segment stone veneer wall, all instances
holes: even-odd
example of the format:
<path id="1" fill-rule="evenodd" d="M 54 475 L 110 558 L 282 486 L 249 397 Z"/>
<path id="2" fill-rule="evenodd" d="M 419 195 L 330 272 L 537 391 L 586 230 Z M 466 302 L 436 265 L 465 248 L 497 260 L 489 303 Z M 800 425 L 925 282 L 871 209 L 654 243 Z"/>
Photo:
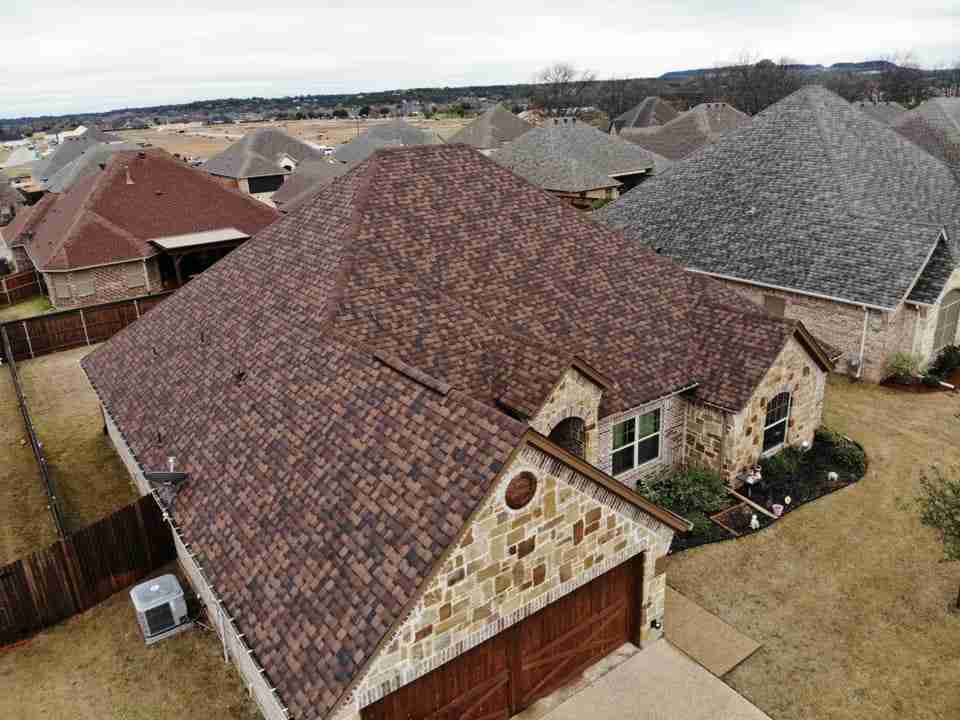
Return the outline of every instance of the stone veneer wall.
<path id="1" fill-rule="evenodd" d="M 850 363 L 859 357 L 864 321 L 864 308 L 857 306 L 731 281 L 722 280 L 727 285 L 752 301 L 762 306 L 766 295 L 785 299 L 785 318 L 800 320 L 815 337 L 841 350 L 844 356 L 836 364 L 836 371 L 856 374 Z M 890 356 L 896 352 L 914 352 L 920 312 L 916 306 L 902 305 L 894 313 L 870 309 L 864 353 L 863 379 L 877 383 L 885 377 L 885 369 Z"/>
<path id="2" fill-rule="evenodd" d="M 149 290 L 144 277 L 144 261 L 138 260 L 131 263 L 122 263 L 63 273 L 43 273 L 49 293 L 51 303 L 58 309 L 67 309 L 141 296 L 149 293 L 160 292 L 163 288 L 158 258 L 154 257 L 146 259 L 146 271 L 149 278 Z M 82 278 L 93 277 L 94 293 L 90 295 L 77 296 L 77 284 Z M 71 297 L 59 297 L 57 293 L 58 278 L 65 278 L 71 287 Z M 137 275 L 140 285 L 129 287 L 125 266 L 137 265 Z"/>
<path id="3" fill-rule="evenodd" d="M 615 424 L 656 409 L 661 408 L 661 433 L 660 456 L 656 459 L 617 476 L 617 480 L 635 490 L 643 481 L 652 479 L 682 464 L 684 455 L 683 448 L 684 428 L 687 403 L 677 395 L 649 403 L 630 410 L 605 417 L 600 421 L 599 442 L 598 441 L 599 457 L 595 465 L 608 474 L 612 474 L 612 458 L 613 428 Z"/>
<path id="4" fill-rule="evenodd" d="M 597 465 L 598 450 L 597 446 L 598 438 L 597 430 L 600 404 L 602 396 L 602 389 L 586 376 L 571 367 L 564 374 L 551 394 L 537 414 L 530 422 L 531 427 L 544 436 L 549 436 L 550 432 L 563 420 L 570 417 L 582 418 L 586 425 L 585 451 L 586 455 L 585 459 L 592 464 Z"/>
<path id="5" fill-rule="evenodd" d="M 656 560 L 666 554 L 674 533 L 671 529 L 540 450 L 526 446 L 503 473 L 499 483 L 437 575 L 427 584 L 417 605 L 375 657 L 340 715 L 347 716 L 449 661 L 639 553 L 646 551 L 643 606 L 645 610 L 642 641 L 658 638 L 660 633 L 650 628 L 650 620 L 663 616 L 665 575 L 655 573 Z M 539 478 L 536 494 L 527 506 L 515 512 L 505 505 L 504 492 L 511 479 L 525 470 Z"/>
<path id="6" fill-rule="evenodd" d="M 735 474 L 727 461 L 721 466 L 723 448 L 725 443 L 729 446 L 729 439 L 734 431 L 732 416 L 715 407 L 701 402 L 690 401 L 685 403 L 687 415 L 685 438 L 686 439 L 684 464 L 691 467 L 700 467 L 718 471 L 727 481 L 732 481 Z"/>

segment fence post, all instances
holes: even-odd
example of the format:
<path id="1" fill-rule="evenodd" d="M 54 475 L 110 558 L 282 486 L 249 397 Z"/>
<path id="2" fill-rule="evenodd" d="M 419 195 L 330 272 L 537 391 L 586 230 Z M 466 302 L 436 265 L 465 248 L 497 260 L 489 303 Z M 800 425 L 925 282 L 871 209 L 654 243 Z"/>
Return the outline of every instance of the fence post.
<path id="1" fill-rule="evenodd" d="M 9 290 L 8 290 L 6 281 L 6 277 L 2 278 L 3 290 L 6 296 L 7 304 L 12 305 L 12 301 Z"/>
<path id="2" fill-rule="evenodd" d="M 34 358 L 35 356 L 27 324 L 25 320 L 22 323 L 31 358 Z"/>
<path id="3" fill-rule="evenodd" d="M 141 317 L 138 301 L 137 299 L 134 299 L 134 304 L 137 320 Z"/>
<path id="4" fill-rule="evenodd" d="M 84 333 L 86 344 L 90 346 L 90 342 L 86 324 L 85 319 L 84 313 L 82 308 L 80 308 L 79 313 Z"/>

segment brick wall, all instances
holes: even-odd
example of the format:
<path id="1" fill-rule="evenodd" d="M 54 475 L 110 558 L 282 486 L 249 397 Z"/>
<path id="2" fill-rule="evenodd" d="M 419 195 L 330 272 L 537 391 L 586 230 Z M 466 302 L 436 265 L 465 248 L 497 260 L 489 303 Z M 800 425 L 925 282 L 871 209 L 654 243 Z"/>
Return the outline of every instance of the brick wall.
<path id="1" fill-rule="evenodd" d="M 602 396 L 602 389 L 587 377 L 572 367 L 566 371 L 549 397 L 535 417 L 530 422 L 531 427 L 546 436 L 563 420 L 572 417 L 581 418 L 586 424 L 585 459 L 592 464 L 597 465 L 598 452 L 597 447 L 599 407 Z"/>
<path id="2" fill-rule="evenodd" d="M 18 246 L 11 249 L 14 267 L 14 272 L 22 272 L 34 269 L 34 265 L 25 250 L 22 246 Z"/>
<path id="3" fill-rule="evenodd" d="M 595 465 L 608 474 L 612 474 L 613 428 L 615 424 L 659 408 L 661 412 L 661 436 L 659 457 L 638 467 L 615 476 L 617 480 L 634 489 L 640 487 L 643 481 L 652 479 L 659 476 L 680 464 L 683 458 L 683 431 L 687 402 L 680 397 L 674 396 L 669 398 L 658 400 L 630 410 L 605 417 L 600 422 L 598 449 L 600 454 Z"/>
<path id="4" fill-rule="evenodd" d="M 158 258 L 154 257 L 143 261 L 138 260 L 130 263 L 123 263 L 63 273 L 43 273 L 52 304 L 58 309 L 66 309 L 135 297 L 163 290 Z M 69 287 L 69 294 L 63 292 L 64 283 Z M 90 294 L 85 294 L 90 289 L 94 291 Z M 146 284 L 149 277 L 149 290 Z M 144 272 L 146 266 L 146 278 Z"/>
<path id="5" fill-rule="evenodd" d="M 425 588 L 422 599 L 377 656 L 354 691 L 350 709 L 355 711 L 438 667 L 641 552 L 646 551 L 644 597 L 641 602 L 646 611 L 643 641 L 652 640 L 660 635 L 649 627 L 651 619 L 663 617 L 665 574 L 656 575 L 655 560 L 665 555 L 674 534 L 668 527 L 536 449 L 527 446 L 504 472 L 500 483 L 438 573 Z M 513 511 L 505 504 L 505 487 L 520 472 L 531 472 L 539 479 L 536 494 L 527 506 Z"/>
<path id="6" fill-rule="evenodd" d="M 837 372 L 857 373 L 851 362 L 859 357 L 864 324 L 864 308 L 783 291 L 769 289 L 731 281 L 722 281 L 758 305 L 763 305 L 765 296 L 774 296 L 785 300 L 785 317 L 800 320 L 815 337 L 841 350 L 843 354 L 836 367 Z M 919 310 L 915 306 L 903 305 L 895 312 L 869 310 L 864 356 L 863 379 L 877 383 L 885 377 L 885 369 L 890 356 L 897 351 L 912 352 L 919 332 Z"/>

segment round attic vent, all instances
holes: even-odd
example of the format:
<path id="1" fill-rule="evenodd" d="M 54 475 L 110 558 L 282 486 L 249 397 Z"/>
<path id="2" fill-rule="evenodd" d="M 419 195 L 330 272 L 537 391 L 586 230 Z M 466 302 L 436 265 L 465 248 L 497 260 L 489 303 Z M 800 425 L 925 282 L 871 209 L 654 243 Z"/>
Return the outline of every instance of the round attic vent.
<path id="1" fill-rule="evenodd" d="M 505 494 L 505 502 L 508 507 L 513 510 L 519 510 L 526 506 L 533 498 L 536 492 L 538 482 L 536 477 L 531 472 L 522 472 L 513 478 L 507 486 Z"/>

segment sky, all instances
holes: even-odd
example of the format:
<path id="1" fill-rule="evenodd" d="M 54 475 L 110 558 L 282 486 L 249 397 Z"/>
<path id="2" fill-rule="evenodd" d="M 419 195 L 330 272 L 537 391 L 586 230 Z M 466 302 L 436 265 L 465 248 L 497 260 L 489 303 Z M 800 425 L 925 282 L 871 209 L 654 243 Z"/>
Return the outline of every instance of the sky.
<path id="1" fill-rule="evenodd" d="M 0 0 L 0 118 L 101 111 L 215 98 L 363 92 L 418 87 L 474 85 L 529 82 L 539 69 L 560 60 L 594 71 L 598 77 L 654 77 L 671 70 L 708 67 L 747 55 L 825 64 L 888 58 L 909 53 L 923 66 L 953 65 L 960 60 L 960 0 L 893 2 L 763 0 L 758 2 L 703 1 L 643 2 L 489 0 L 476 4 L 441 2 L 402 7 L 395 3 L 323 2 L 304 0 L 169 0 L 147 3 L 137 0 Z"/>

